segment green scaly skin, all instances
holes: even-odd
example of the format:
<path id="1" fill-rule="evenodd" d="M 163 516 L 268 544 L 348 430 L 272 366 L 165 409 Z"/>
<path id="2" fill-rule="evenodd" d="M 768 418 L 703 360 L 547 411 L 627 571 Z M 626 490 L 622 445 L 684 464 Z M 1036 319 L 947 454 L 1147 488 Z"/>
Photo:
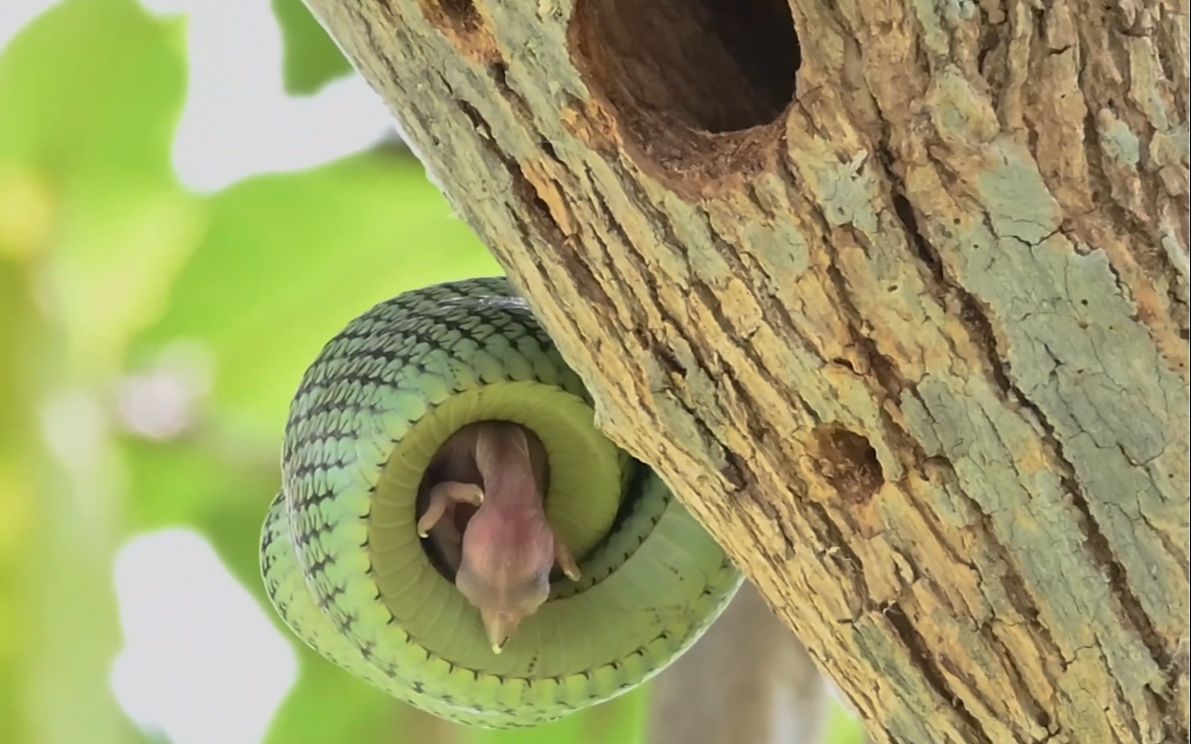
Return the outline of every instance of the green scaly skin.
<path id="1" fill-rule="evenodd" d="M 294 633 L 327 658 L 357 676 L 430 713 L 465 724 L 501 728 L 541 724 L 625 692 L 662 670 L 701 635 L 733 596 L 742 579 L 715 542 L 671 495 L 660 479 L 613 446 L 594 427 L 590 398 L 525 305 L 503 279 L 474 279 L 409 292 L 369 310 L 332 340 L 307 372 L 293 403 L 285 436 L 282 489 L 269 508 L 262 535 L 262 574 L 274 607 Z M 415 530 L 418 488 L 423 471 L 440 445 L 464 424 L 482 420 L 510 420 L 532 429 L 546 446 L 551 472 L 545 507 L 551 525 L 578 556 L 583 575 L 579 582 L 553 580 L 550 600 L 524 622 L 499 656 L 491 651 L 477 612 L 433 564 Z"/>

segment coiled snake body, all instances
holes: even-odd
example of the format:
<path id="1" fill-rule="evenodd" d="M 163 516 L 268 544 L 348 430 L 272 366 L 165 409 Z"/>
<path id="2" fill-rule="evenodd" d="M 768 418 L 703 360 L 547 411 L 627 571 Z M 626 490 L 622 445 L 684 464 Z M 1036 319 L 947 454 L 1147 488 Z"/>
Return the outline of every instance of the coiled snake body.
<path id="1" fill-rule="evenodd" d="M 282 489 L 269 508 L 262 533 L 261 562 L 266 589 L 277 611 L 294 633 L 332 662 L 401 699 L 443 718 L 491 728 L 543 723 L 632 689 L 676 659 L 713 622 L 740 584 L 740 576 L 717 545 L 652 472 L 616 448 L 595 429 L 590 398 L 528 309 L 503 279 L 473 279 L 408 292 L 365 313 L 329 343 L 305 375 L 292 406 L 285 434 Z M 558 574 L 550 580 L 549 599 L 520 625 L 501 653 L 493 653 L 478 612 L 452 583 L 451 567 L 415 529 L 425 507 L 425 475 L 441 446 L 463 426 L 482 421 L 511 421 L 533 433 L 544 447 L 549 467 L 544 509 L 551 528 L 577 557 L 582 576 L 575 582 Z"/>

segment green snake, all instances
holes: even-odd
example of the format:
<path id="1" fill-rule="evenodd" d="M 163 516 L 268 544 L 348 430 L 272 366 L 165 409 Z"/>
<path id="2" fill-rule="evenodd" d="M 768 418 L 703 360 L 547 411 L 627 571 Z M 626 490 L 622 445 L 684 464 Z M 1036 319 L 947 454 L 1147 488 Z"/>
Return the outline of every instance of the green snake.
<path id="1" fill-rule="evenodd" d="M 652 677 L 681 655 L 717 617 L 740 585 L 741 576 L 709 534 L 689 515 L 656 474 L 617 448 L 596 429 L 591 398 L 527 307 L 503 278 L 461 280 L 407 292 L 366 312 L 330 341 L 306 373 L 291 406 L 283 447 L 282 488 L 269 508 L 261 537 L 261 569 L 268 595 L 281 618 L 298 637 L 341 668 L 434 715 L 465 724 L 496 728 L 538 725 L 617 696 Z M 463 570 L 444 542 L 419 537 L 418 517 L 426 510 L 427 477 L 440 449 L 462 428 L 478 422 L 512 422 L 537 438 L 549 463 L 541 502 L 552 533 L 578 559 L 578 581 L 554 571 L 544 589 L 549 596 L 495 649 L 481 613 L 456 586 L 451 572 Z M 464 550 L 486 504 L 453 515 Z"/>

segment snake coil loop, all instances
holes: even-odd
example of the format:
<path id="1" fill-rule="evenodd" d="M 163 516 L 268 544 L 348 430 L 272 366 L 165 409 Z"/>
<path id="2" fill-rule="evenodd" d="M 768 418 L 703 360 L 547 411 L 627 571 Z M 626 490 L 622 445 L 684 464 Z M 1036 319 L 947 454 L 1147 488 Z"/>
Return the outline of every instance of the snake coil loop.
<path id="1" fill-rule="evenodd" d="M 623 693 L 658 673 L 694 642 L 726 606 L 742 579 L 716 543 L 673 497 L 658 476 L 622 453 L 595 429 L 590 398 L 530 312 L 504 279 L 471 279 L 411 291 L 371 309 L 329 342 L 305 375 L 291 407 L 284 443 L 282 488 L 268 511 L 262 534 L 261 565 L 266 589 L 279 615 L 298 637 L 345 670 L 434 715 L 467 724 L 499 728 L 541 724 Z M 436 566 L 415 531 L 417 496 L 422 475 L 441 444 L 462 426 L 482 420 L 509 420 L 532 430 L 545 445 L 551 471 L 546 506 L 548 521 L 578 556 L 583 578 L 553 582 L 550 599 L 524 622 L 502 655 L 493 655 L 477 613 Z"/>

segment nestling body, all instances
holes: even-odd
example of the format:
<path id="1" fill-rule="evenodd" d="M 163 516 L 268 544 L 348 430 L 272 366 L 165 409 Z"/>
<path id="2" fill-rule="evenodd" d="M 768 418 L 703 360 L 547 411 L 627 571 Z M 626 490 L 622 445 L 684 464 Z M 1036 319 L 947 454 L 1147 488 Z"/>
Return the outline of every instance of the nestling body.
<path id="1" fill-rule="evenodd" d="M 441 447 L 428 471 L 426 505 L 417 525 L 420 536 L 430 537 L 446 561 L 456 568 L 455 586 L 479 610 L 492 650 L 498 654 L 522 620 L 537 610 L 546 600 L 550 591 L 549 576 L 556 563 L 572 581 L 580 577 L 575 559 L 547 522 L 544 503 L 548 474 L 546 453 L 538 438 L 520 426 L 508 422 L 488 421 L 464 426 Z"/>

